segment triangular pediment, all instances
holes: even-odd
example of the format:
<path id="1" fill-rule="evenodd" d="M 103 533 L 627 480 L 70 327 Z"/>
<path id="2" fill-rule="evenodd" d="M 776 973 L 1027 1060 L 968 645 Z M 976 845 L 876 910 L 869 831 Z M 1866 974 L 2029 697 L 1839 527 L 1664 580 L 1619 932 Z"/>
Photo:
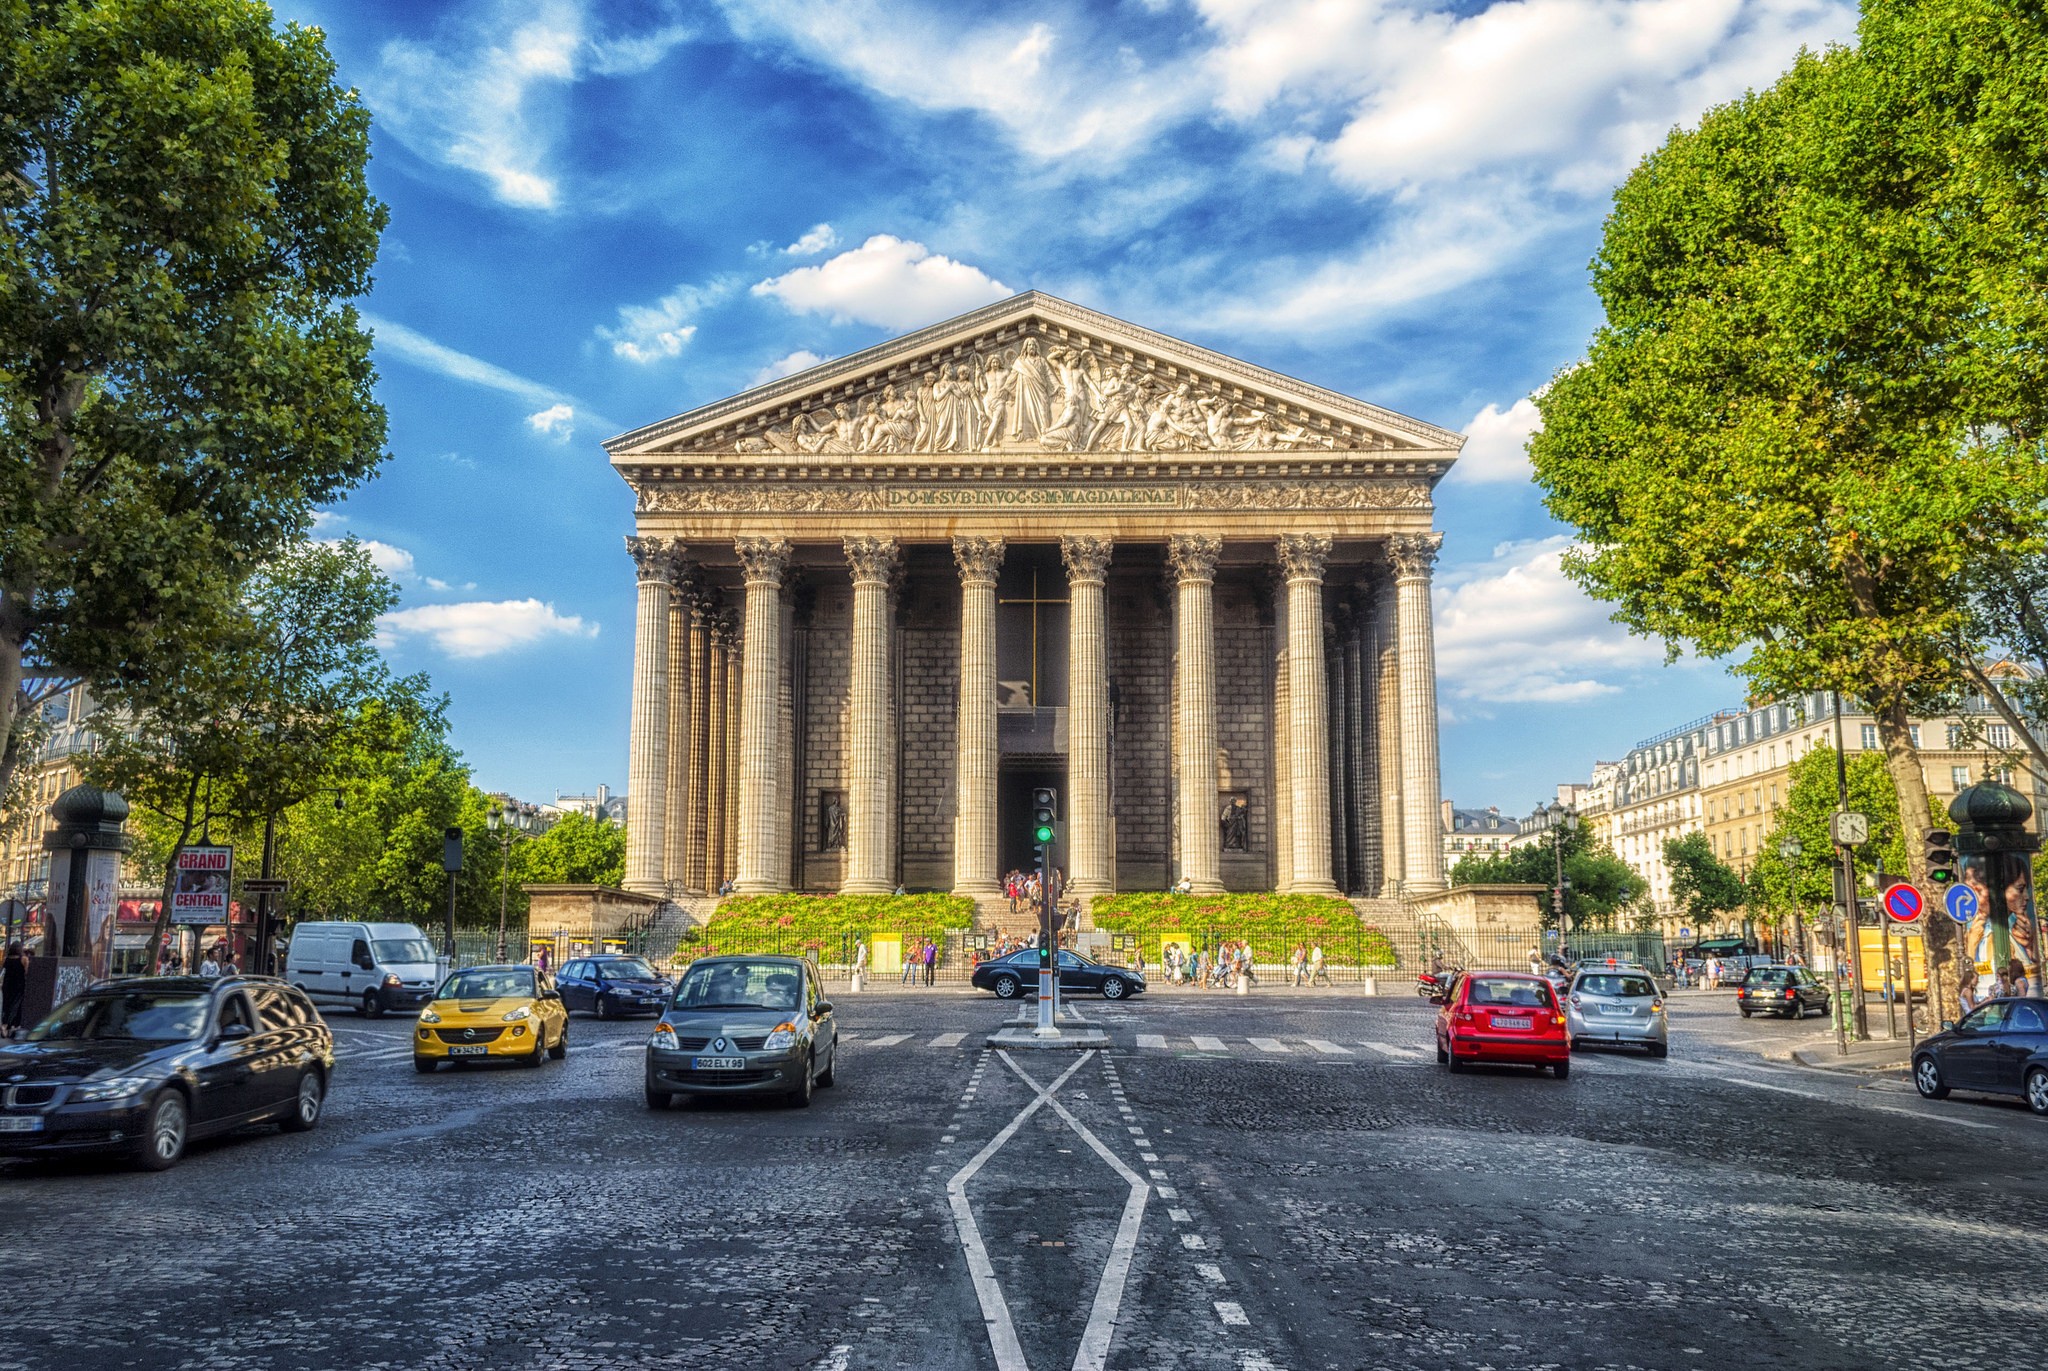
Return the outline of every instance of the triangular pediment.
<path id="1" fill-rule="evenodd" d="M 696 453 L 804 461 L 857 455 L 1244 452 L 1425 452 L 1447 458 L 1464 443 L 1458 434 L 1130 324 L 1040 292 L 1029 292 L 619 436 L 604 444 L 616 464 L 677 460 Z"/>

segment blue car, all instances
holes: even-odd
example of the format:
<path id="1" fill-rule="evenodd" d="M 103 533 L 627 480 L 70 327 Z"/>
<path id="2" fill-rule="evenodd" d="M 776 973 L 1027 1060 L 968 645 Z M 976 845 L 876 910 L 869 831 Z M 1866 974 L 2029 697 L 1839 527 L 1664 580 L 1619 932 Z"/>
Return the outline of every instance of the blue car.
<path id="1" fill-rule="evenodd" d="M 569 1011 L 588 1011 L 600 1018 L 641 1014 L 660 1015 L 674 986 L 641 957 L 621 955 L 606 955 L 574 959 L 564 964 L 555 975 L 555 986 Z"/>
<path id="2" fill-rule="evenodd" d="M 1977 1007 L 1959 1022 L 1920 1043 L 1914 1057 L 1913 1078 L 1920 1095 L 1930 1099 L 1943 1099 L 1956 1089 L 2020 1097 L 2036 1115 L 2048 1116 L 2048 997 L 2001 998 Z"/>

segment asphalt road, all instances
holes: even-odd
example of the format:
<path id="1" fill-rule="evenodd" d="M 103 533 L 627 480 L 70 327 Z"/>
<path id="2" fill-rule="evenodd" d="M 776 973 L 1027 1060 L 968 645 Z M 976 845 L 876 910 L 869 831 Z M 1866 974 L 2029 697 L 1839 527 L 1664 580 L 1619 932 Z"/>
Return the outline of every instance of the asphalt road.
<path id="1" fill-rule="evenodd" d="M 301 1137 L 260 1129 L 202 1145 L 164 1176 L 85 1164 L 0 1166 L 0 1368 L 658 1367 L 671 1368 L 1398 1368 L 1979 1367 L 2024 1361 L 2037 1342 L 2048 1257 L 2048 1126 L 2012 1104 L 1920 1101 L 1905 1085 L 1767 1064 L 1758 1049 L 1827 1040 L 1822 1024 L 1740 1023 L 1725 997 L 1680 997 L 1671 1059 L 1581 1056 L 1569 1082 L 1506 1069 L 1451 1076 L 1434 1065 L 1425 1003 L 1268 990 L 1079 1006 L 1112 1040 L 1106 1053 L 997 1053 L 984 1045 L 1010 1008 L 953 993 L 840 995 L 840 1081 L 807 1110 L 723 1102 L 652 1114 L 640 1100 L 640 1025 L 576 1019 L 567 1062 L 414 1075 L 402 1022 L 333 1021 L 344 1054 L 321 1128 Z"/>

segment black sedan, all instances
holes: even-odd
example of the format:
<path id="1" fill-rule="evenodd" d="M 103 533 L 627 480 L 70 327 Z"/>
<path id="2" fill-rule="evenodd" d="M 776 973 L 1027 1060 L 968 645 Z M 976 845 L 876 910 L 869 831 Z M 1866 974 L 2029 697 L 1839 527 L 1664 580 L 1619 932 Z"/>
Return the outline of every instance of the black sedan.
<path id="1" fill-rule="evenodd" d="M 334 1062 L 332 1035 L 304 993 L 281 981 L 260 976 L 136 978 L 103 983 L 58 1006 L 20 1042 L 0 1046 L 0 1155 L 124 1152 L 145 1169 L 164 1170 L 180 1161 L 188 1141 L 250 1124 L 276 1122 L 288 1131 L 308 1131 L 318 1123 Z"/>
<path id="2" fill-rule="evenodd" d="M 1747 972 L 1738 988 L 1736 1001 L 1740 1014 L 1746 1018 L 1756 1014 L 1768 1014 L 1791 1018 L 1804 1018 L 1809 1012 L 1827 1013 L 1830 993 L 1827 985 L 1805 968 L 1772 965 L 1753 968 Z"/>
<path id="3" fill-rule="evenodd" d="M 602 1019 L 620 1015 L 661 1012 L 672 989 L 672 983 L 642 958 L 624 955 L 606 955 L 574 959 L 561 966 L 553 981 L 568 1011 L 586 1010 Z"/>
<path id="4" fill-rule="evenodd" d="M 2036 1115 L 2048 1116 L 2048 998 L 2011 998 L 1980 1005 L 1954 1026 L 1921 1042 L 1913 1059 L 1913 1080 L 1921 1096 L 1941 1100 L 1957 1089 L 2020 1097 Z"/>
<path id="5" fill-rule="evenodd" d="M 1143 992 L 1147 988 L 1144 976 L 1131 968 L 1100 963 L 1071 950 L 1060 950 L 1058 954 L 1060 993 L 1100 993 L 1105 999 L 1118 1000 Z M 971 975 L 972 986 L 991 991 L 1000 999 L 1012 999 L 1037 992 L 1041 957 L 1038 949 L 1027 949 L 979 963 Z"/>

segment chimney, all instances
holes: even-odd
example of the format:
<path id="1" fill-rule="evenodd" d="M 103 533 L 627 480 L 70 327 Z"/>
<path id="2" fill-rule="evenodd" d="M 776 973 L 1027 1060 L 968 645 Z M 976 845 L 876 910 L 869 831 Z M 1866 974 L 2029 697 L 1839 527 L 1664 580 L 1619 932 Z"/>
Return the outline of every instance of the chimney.
<path id="1" fill-rule="evenodd" d="M 1441 803 L 1442 823 L 1445 831 L 1455 831 L 1455 825 L 1454 802 L 1449 799 L 1443 799 Z"/>

